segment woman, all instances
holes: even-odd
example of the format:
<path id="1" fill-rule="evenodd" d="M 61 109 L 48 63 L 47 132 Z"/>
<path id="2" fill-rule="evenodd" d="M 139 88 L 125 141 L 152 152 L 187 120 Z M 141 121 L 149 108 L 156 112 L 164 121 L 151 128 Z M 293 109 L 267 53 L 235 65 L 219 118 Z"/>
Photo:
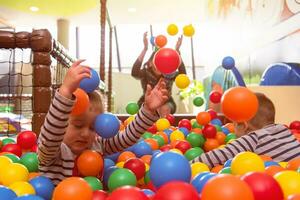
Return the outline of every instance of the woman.
<path id="1" fill-rule="evenodd" d="M 147 87 L 148 84 L 153 88 L 158 82 L 160 78 L 165 77 L 162 73 L 157 70 L 153 63 L 153 58 L 155 54 L 155 52 L 153 52 L 147 62 L 142 65 L 143 61 L 143 60 L 148 49 L 148 45 L 147 32 L 145 32 L 143 36 L 143 38 L 144 48 L 135 62 L 132 69 L 131 75 L 135 78 L 140 80 L 141 81 L 141 85 L 143 89 L 143 94 L 140 98 L 137 105 L 141 106 L 144 101 L 144 97 Z M 164 117 L 168 114 L 173 113 L 171 114 L 175 113 L 176 109 L 176 105 L 172 96 L 171 97 L 173 83 L 177 74 L 186 74 L 186 70 L 184 65 L 182 61 L 177 72 L 171 77 L 167 77 L 167 88 L 170 94 L 170 97 L 165 105 L 161 107 L 159 111 L 160 117 Z M 182 37 L 183 36 L 179 37 L 175 48 L 178 53 L 182 42 Z"/>

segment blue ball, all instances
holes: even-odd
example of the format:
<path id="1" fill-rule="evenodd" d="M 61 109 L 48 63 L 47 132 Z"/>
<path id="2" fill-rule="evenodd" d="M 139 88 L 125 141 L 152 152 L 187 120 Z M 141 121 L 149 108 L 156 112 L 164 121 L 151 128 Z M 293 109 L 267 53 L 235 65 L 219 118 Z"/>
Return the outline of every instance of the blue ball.
<path id="1" fill-rule="evenodd" d="M 198 193 L 201 193 L 203 188 L 208 181 L 215 176 L 216 176 L 216 174 L 208 172 L 208 173 L 203 175 L 203 173 L 201 173 L 194 178 L 191 183 L 194 186 Z"/>
<path id="2" fill-rule="evenodd" d="M 115 165 L 115 162 L 113 160 L 106 158 L 104 160 L 104 169 L 106 169 L 107 168 Z"/>
<path id="3" fill-rule="evenodd" d="M 143 191 L 146 196 L 151 196 L 155 194 L 152 190 L 148 189 L 142 189 L 142 193 Z"/>
<path id="4" fill-rule="evenodd" d="M 54 189 L 54 185 L 50 179 L 46 177 L 42 176 L 38 176 L 30 180 L 29 183 L 34 187 L 36 194 L 37 195 L 45 199 L 46 200 L 51 200 L 53 191 Z"/>
<path id="5" fill-rule="evenodd" d="M 96 133 L 103 138 L 109 138 L 113 137 L 117 134 L 118 134 L 120 126 L 120 123 L 117 117 L 114 115 L 110 113 L 104 113 L 97 116 L 95 121 L 95 125 L 94 125 Z"/>
<path id="6" fill-rule="evenodd" d="M 100 79 L 99 74 L 93 69 L 92 68 L 90 69 L 91 77 L 89 78 L 84 78 L 80 83 L 79 87 L 85 91 L 86 93 L 90 93 L 97 89 L 98 85 L 99 87 Z"/>
<path id="7" fill-rule="evenodd" d="M 231 167 L 232 159 L 228 159 L 230 160 L 227 160 L 224 164 L 223 168 L 227 167 Z"/>
<path id="8" fill-rule="evenodd" d="M 173 131 L 174 130 L 168 129 L 164 130 L 163 132 L 167 134 L 169 140 L 170 140 L 170 136 Z"/>
<path id="9" fill-rule="evenodd" d="M 33 195 L 24 195 L 26 196 L 21 196 L 17 198 L 13 199 L 16 200 L 47 200 L 39 196 Z"/>
<path id="10" fill-rule="evenodd" d="M 160 153 L 161 153 L 161 150 L 154 150 L 152 153 L 152 159 Z"/>
<path id="11" fill-rule="evenodd" d="M 105 156 L 105 158 L 109 159 L 115 162 L 116 162 L 120 154 L 120 152 L 119 152 Z"/>
<path id="12" fill-rule="evenodd" d="M 104 171 L 103 178 L 103 182 L 106 187 L 108 183 L 108 180 L 111 174 L 117 169 L 119 168 L 115 166 L 113 166 L 108 168 Z"/>
<path id="13" fill-rule="evenodd" d="M 273 161 L 265 161 L 264 164 L 265 168 L 271 166 L 280 166 L 277 162 Z"/>
<path id="14" fill-rule="evenodd" d="M 220 119 L 216 118 L 212 120 L 211 121 L 210 123 L 214 125 L 222 126 L 223 125 Z"/>
<path id="15" fill-rule="evenodd" d="M 185 136 L 185 137 L 189 134 L 189 130 L 188 129 L 184 127 L 180 127 L 178 130 L 182 132 Z"/>
<path id="16" fill-rule="evenodd" d="M 231 68 L 235 67 L 235 62 L 234 58 L 233 58 L 229 56 L 228 56 L 224 58 L 223 57 L 222 63 L 222 67 L 228 70 L 233 69 Z"/>
<path id="17" fill-rule="evenodd" d="M 137 143 L 134 147 L 133 152 L 137 157 L 141 157 L 145 155 L 152 155 L 152 150 L 150 146 L 144 141 L 141 141 Z"/>
<path id="18" fill-rule="evenodd" d="M 150 173 L 150 178 L 153 184 L 158 188 L 164 184 L 171 181 L 181 181 L 189 183 L 191 178 L 191 168 L 189 163 L 187 159 L 183 156 L 179 154 L 172 152 L 163 152 L 151 159 L 151 165 L 149 173 Z"/>
<path id="19" fill-rule="evenodd" d="M 8 200 L 12 200 L 16 198 L 17 196 L 14 191 L 13 191 L 10 189 L 4 186 L 0 186 L 0 198 L 3 199 Z"/>
<path id="20" fill-rule="evenodd" d="M 221 128 L 223 133 L 226 135 L 227 135 L 231 132 L 225 127 L 223 127 Z"/>

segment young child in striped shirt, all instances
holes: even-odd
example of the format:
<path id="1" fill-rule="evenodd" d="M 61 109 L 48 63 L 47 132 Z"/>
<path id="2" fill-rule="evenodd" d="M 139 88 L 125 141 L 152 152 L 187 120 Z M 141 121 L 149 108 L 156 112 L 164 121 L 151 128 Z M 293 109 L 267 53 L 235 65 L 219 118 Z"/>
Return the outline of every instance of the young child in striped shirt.
<path id="1" fill-rule="evenodd" d="M 90 77 L 90 71 L 88 67 L 79 64 L 84 61 L 80 60 L 73 64 L 67 72 L 62 85 L 56 92 L 49 110 L 47 114 L 39 136 L 38 152 L 39 166 L 39 171 L 52 180 L 55 185 L 64 179 L 73 175 L 73 170 L 75 166 L 74 162 L 77 156 L 85 150 L 89 149 L 94 150 L 104 155 L 115 153 L 121 151 L 137 142 L 140 137 L 159 117 L 156 110 L 165 103 L 168 98 L 168 93 L 165 82 L 162 78 L 153 89 L 148 84 L 145 96 L 145 101 L 136 116 L 134 121 L 128 125 L 126 129 L 112 138 L 106 139 L 102 138 L 95 133 L 94 126 L 94 122 L 97 115 L 103 113 L 103 108 L 101 96 L 98 92 L 89 93 L 90 103 L 88 110 L 79 116 L 70 116 L 75 100 L 73 93 L 79 86 L 80 80 Z"/>
<path id="2" fill-rule="evenodd" d="M 205 163 L 210 167 L 223 164 L 227 160 L 231 159 L 240 152 L 248 151 L 253 152 L 259 155 L 266 155 L 270 157 L 275 161 L 279 162 L 284 161 L 288 161 L 300 157 L 300 144 L 287 127 L 279 124 L 274 124 L 275 118 L 275 108 L 271 100 L 262 93 L 255 93 L 259 102 L 259 107 L 255 116 L 247 122 L 241 123 L 234 122 L 235 132 L 238 138 L 221 149 L 216 149 L 209 152 L 205 153 L 191 161 L 193 163 L 198 161 Z"/>

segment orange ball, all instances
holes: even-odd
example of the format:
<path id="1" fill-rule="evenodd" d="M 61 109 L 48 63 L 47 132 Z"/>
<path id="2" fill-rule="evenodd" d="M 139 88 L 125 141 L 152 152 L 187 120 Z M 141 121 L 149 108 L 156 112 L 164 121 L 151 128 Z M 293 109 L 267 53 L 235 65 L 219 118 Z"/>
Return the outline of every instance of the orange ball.
<path id="1" fill-rule="evenodd" d="M 202 125 L 206 125 L 207 124 L 211 121 L 211 117 L 210 113 L 206 112 L 199 112 L 196 118 L 196 119 L 198 123 L 198 124 Z"/>
<path id="2" fill-rule="evenodd" d="M 103 169 L 103 159 L 101 155 L 98 152 L 90 150 L 86 150 L 78 157 L 77 162 L 78 171 L 79 171 L 81 175 L 86 176 L 96 176 L 100 174 L 100 173 Z"/>
<path id="3" fill-rule="evenodd" d="M 223 132 L 217 132 L 217 133 L 215 137 L 216 140 L 218 141 L 219 145 L 225 144 L 225 140 L 226 136 Z"/>
<path id="4" fill-rule="evenodd" d="M 262 160 L 265 161 L 272 161 L 273 160 L 270 156 L 264 155 L 259 155 Z"/>
<path id="5" fill-rule="evenodd" d="M 206 140 L 204 144 L 204 149 L 206 152 L 210 151 L 219 147 L 219 141 L 216 139 L 210 138 Z"/>
<path id="6" fill-rule="evenodd" d="M 34 172 L 30 172 L 32 173 L 29 173 L 28 177 L 28 181 L 36 177 L 41 175 L 41 173 Z"/>
<path id="7" fill-rule="evenodd" d="M 279 166 L 270 166 L 265 168 L 265 173 L 269 174 L 269 175 L 273 176 L 277 173 L 285 170 L 283 167 Z"/>
<path id="8" fill-rule="evenodd" d="M 229 133 L 234 133 L 235 132 L 235 128 L 233 123 L 227 123 L 223 126 L 226 128 L 231 132 Z"/>
<path id="9" fill-rule="evenodd" d="M 251 189 L 250 188 L 247 184 L 247 183 L 241 180 L 237 177 L 232 175 L 218 175 L 207 182 L 202 191 L 201 200 L 221 200 L 219 199 L 226 200 L 254 200 L 254 196 Z"/>
<path id="10" fill-rule="evenodd" d="M 223 165 L 217 165 L 211 169 L 211 172 L 214 173 L 218 173 L 223 169 Z"/>
<path id="11" fill-rule="evenodd" d="M 125 162 L 129 159 L 132 158 L 136 158 L 136 155 L 133 153 L 129 151 L 125 151 L 123 152 L 119 155 L 117 163 L 118 162 Z"/>
<path id="12" fill-rule="evenodd" d="M 157 141 L 155 139 L 149 138 L 144 140 L 149 146 L 150 146 L 152 150 L 155 150 L 159 149 L 159 145 Z"/>
<path id="13" fill-rule="evenodd" d="M 198 134 L 202 134 L 202 129 L 198 128 L 195 128 L 191 130 L 191 132 L 198 133 Z"/>
<path id="14" fill-rule="evenodd" d="M 163 137 L 165 144 L 168 144 L 169 143 L 169 139 L 167 134 L 161 131 L 156 133 L 158 134 L 156 135 L 159 135 Z"/>
<path id="15" fill-rule="evenodd" d="M 296 194 L 292 195 L 289 195 L 287 199 L 288 200 L 300 200 L 300 194 Z"/>
<path id="16" fill-rule="evenodd" d="M 144 163 L 148 164 L 149 166 L 152 158 L 152 156 L 150 155 L 145 155 L 140 158 L 140 159 L 144 161 Z"/>
<path id="17" fill-rule="evenodd" d="M 93 195 L 93 193 L 92 189 L 89 185 L 84 179 L 77 177 L 71 177 L 64 180 L 58 184 L 53 193 L 53 200 L 91 200 Z"/>
<path id="18" fill-rule="evenodd" d="M 251 91 L 245 87 L 235 87 L 229 89 L 223 94 L 221 102 L 221 107 L 222 111 L 226 117 L 233 121 L 239 122 L 243 122 L 248 121 L 255 116 L 256 113 L 258 109 L 258 101 L 256 95 Z"/>
<path id="19" fill-rule="evenodd" d="M 71 115 L 75 116 L 83 113 L 88 109 L 89 105 L 89 98 L 85 91 L 79 88 L 73 93 L 75 95 L 76 99 L 75 103 L 72 110 Z"/>
<path id="20" fill-rule="evenodd" d="M 163 35 L 159 35 L 155 37 L 155 43 L 158 47 L 162 48 L 163 47 L 167 44 L 167 38 Z"/>
<path id="21" fill-rule="evenodd" d="M 287 165 L 286 168 L 288 170 L 292 170 L 296 171 L 300 166 L 300 158 L 295 158 L 297 159 L 290 160 Z"/>
<path id="22" fill-rule="evenodd" d="M 171 148 L 175 148 L 175 146 L 181 141 L 179 140 L 174 140 L 169 144 L 173 147 Z"/>

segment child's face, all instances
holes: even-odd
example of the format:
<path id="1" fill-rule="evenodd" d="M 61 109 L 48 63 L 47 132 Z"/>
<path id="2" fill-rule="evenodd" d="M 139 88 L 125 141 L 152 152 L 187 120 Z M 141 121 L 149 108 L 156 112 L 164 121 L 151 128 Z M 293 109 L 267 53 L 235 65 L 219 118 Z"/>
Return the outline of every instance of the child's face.
<path id="1" fill-rule="evenodd" d="M 63 142 L 70 148 L 73 153 L 77 155 L 81 154 L 84 150 L 89 149 L 90 149 L 95 139 L 96 135 L 94 128 L 94 122 L 96 118 L 96 116 L 100 114 L 100 112 L 95 109 L 90 105 L 89 109 L 84 113 L 78 116 L 71 116 L 69 122 Z"/>

